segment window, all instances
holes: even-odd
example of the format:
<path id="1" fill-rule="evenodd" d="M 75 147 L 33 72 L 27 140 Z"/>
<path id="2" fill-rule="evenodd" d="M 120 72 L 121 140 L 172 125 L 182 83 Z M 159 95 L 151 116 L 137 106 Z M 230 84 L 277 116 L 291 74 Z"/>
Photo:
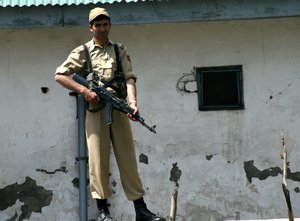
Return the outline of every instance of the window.
<path id="1" fill-rule="evenodd" d="M 244 109 L 243 92 L 243 86 L 242 65 L 236 65 L 234 66 L 229 66 L 207 67 L 195 67 L 195 70 L 197 78 L 197 88 L 198 94 L 199 110 L 203 111 L 208 110 L 229 110 Z"/>

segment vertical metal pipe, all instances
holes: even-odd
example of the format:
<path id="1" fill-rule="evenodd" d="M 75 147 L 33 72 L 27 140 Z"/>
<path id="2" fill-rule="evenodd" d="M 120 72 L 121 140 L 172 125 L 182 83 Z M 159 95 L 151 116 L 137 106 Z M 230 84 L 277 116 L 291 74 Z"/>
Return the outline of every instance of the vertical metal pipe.
<path id="1" fill-rule="evenodd" d="M 78 123 L 78 150 L 79 172 L 79 209 L 80 221 L 87 221 L 87 165 L 86 146 L 85 122 L 85 113 L 86 109 L 85 105 L 85 101 L 84 97 L 80 94 L 76 94 L 77 105 Z"/>

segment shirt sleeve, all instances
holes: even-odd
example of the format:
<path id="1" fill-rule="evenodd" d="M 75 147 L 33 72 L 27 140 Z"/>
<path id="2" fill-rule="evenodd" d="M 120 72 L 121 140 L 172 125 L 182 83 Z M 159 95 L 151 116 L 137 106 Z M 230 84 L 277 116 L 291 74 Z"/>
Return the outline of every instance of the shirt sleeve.
<path id="1" fill-rule="evenodd" d="M 136 80 L 137 78 L 135 74 L 133 72 L 132 66 L 129 54 L 127 54 L 127 51 L 125 46 L 123 45 L 120 46 L 121 51 L 120 55 L 123 71 L 125 80 L 129 80 L 127 79 L 132 78 Z"/>
<path id="2" fill-rule="evenodd" d="M 84 53 L 83 46 L 79 46 L 72 51 L 71 52 L 65 61 L 58 67 L 57 68 L 55 74 L 67 75 L 69 76 L 75 73 L 80 73 L 84 71 L 86 65 L 86 61 Z"/>

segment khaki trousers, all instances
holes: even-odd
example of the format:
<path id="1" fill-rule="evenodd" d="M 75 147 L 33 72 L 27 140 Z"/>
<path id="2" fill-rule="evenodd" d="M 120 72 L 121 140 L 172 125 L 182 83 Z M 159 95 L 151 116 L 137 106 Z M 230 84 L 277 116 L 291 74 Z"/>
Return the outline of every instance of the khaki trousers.
<path id="1" fill-rule="evenodd" d="M 130 123 L 128 118 L 125 114 L 115 110 L 112 111 L 113 124 L 107 125 L 104 121 L 104 110 L 96 112 L 91 112 L 87 111 L 86 116 L 86 130 L 89 161 L 89 169 L 90 189 L 92 197 L 96 199 L 106 199 L 110 197 L 112 193 L 109 187 L 109 170 L 110 148 L 112 146 L 119 170 L 122 186 L 128 200 L 132 201 L 140 198 L 144 195 L 144 191 L 138 171 L 134 143 Z"/>

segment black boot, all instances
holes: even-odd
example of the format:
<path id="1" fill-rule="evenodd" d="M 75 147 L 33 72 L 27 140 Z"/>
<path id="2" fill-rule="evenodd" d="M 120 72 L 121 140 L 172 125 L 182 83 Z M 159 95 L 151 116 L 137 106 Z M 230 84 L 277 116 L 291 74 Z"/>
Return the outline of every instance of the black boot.
<path id="1" fill-rule="evenodd" d="M 97 220 L 98 221 L 113 221 L 112 217 L 110 215 L 108 210 L 101 209 L 100 211 L 99 209 L 99 216 Z"/>
<path id="2" fill-rule="evenodd" d="M 158 216 L 150 211 L 148 209 L 143 199 L 144 198 L 140 198 L 140 199 L 134 201 L 134 203 L 136 214 L 136 221 L 166 221 L 166 219 Z"/>
<path id="3" fill-rule="evenodd" d="M 110 215 L 108 208 L 107 200 L 105 199 L 97 199 L 97 206 L 99 210 L 99 216 L 97 220 L 98 221 L 113 221 L 112 217 Z"/>
<path id="4" fill-rule="evenodd" d="M 166 221 L 166 219 L 158 216 L 153 213 L 146 208 L 148 207 L 142 207 L 140 208 L 136 208 L 136 221 Z"/>

